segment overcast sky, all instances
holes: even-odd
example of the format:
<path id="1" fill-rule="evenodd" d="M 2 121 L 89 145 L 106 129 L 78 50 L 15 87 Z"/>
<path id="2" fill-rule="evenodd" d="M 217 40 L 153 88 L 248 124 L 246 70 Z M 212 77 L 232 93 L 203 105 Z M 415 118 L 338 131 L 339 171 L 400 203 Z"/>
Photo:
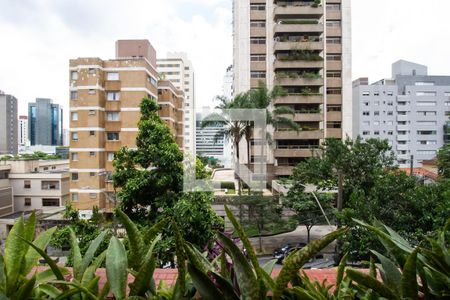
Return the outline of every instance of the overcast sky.
<path id="1" fill-rule="evenodd" d="M 196 72 L 198 106 L 207 105 L 214 96 L 221 93 L 224 74 L 227 66 L 232 63 L 232 21 L 231 0 L 0 0 L 0 89 L 19 98 L 19 113 L 27 113 L 27 103 L 38 97 L 51 98 L 68 110 L 68 62 L 70 58 L 85 57 L 100 57 L 106 59 L 114 57 L 114 43 L 116 39 L 148 38 L 157 51 L 159 57 L 164 57 L 167 51 L 183 51 L 188 53 Z M 368 76 L 371 82 L 390 75 L 390 64 L 401 58 L 428 65 L 430 73 L 438 75 L 450 74 L 450 17 L 450 0 L 356 0 L 352 2 L 353 28 L 353 78 Z"/>

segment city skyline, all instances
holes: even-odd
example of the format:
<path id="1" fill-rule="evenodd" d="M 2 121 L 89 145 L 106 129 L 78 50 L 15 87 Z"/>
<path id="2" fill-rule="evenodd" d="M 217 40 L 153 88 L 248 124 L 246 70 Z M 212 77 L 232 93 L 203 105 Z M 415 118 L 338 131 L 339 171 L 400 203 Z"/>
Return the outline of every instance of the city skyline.
<path id="1" fill-rule="evenodd" d="M 39 4 L 26 1 L 10 4 L 5 0 L 0 0 L 0 6 L 3 12 L 0 18 L 0 32 L 6 44 L 16 46 L 3 49 L 4 54 L 0 59 L 3 71 L 0 75 L 0 89 L 15 96 L 19 103 L 19 114 L 26 114 L 27 104 L 38 97 L 52 98 L 65 109 L 65 127 L 68 123 L 67 107 L 69 102 L 66 73 L 68 58 L 89 55 L 108 58 L 114 57 L 111 45 L 119 38 L 144 38 L 155 42 L 161 58 L 168 51 L 186 51 L 197 72 L 198 108 L 207 105 L 214 96 L 221 93 L 223 74 L 232 61 L 231 0 L 189 0 L 155 1 L 147 4 L 137 0 L 131 2 L 130 8 L 120 8 L 130 20 L 129 25 L 114 26 L 115 13 L 100 22 L 95 18 L 103 10 L 102 1 L 96 1 L 92 9 L 71 1 L 57 4 L 54 0 Z M 442 0 L 436 1 L 435 5 L 424 6 L 418 1 L 374 1 L 363 0 L 352 2 L 353 42 L 353 79 L 367 75 L 374 80 L 389 77 L 389 72 L 383 67 L 400 58 L 428 65 L 432 74 L 443 75 L 450 73 L 450 61 L 445 60 L 446 41 L 440 37 L 450 31 L 450 26 L 442 26 L 449 3 Z M 146 9 L 142 9 L 143 14 L 132 9 L 134 3 L 150 7 L 153 12 L 151 19 L 147 17 Z M 20 58 L 29 68 L 26 76 L 16 70 L 18 60 L 10 58 Z M 113 13 L 120 3 L 111 0 L 107 5 Z M 425 26 L 415 20 L 431 15 Z M 433 41 L 434 46 L 431 50 L 423 39 Z M 439 24 L 440 31 L 427 30 L 433 26 Z M 25 89 L 21 87 L 25 79 L 30 88 Z M 37 20 L 32 14 L 46 16 Z M 58 26 L 58 32 L 51 31 L 53 26 Z M 95 33 L 91 32 L 90 28 L 96 28 Z M 409 10 L 400 9 L 407 5 Z M 39 78 L 50 78 L 44 81 Z M 33 47 L 25 46 L 33 43 Z"/>

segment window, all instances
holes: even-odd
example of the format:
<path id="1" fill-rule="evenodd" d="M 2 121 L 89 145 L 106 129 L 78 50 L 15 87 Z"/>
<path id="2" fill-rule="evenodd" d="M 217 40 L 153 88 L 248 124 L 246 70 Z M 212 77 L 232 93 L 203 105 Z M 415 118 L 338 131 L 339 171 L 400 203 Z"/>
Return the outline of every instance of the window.
<path id="1" fill-rule="evenodd" d="M 71 153 L 71 160 L 74 161 L 78 161 L 78 153 L 74 152 L 75 153 Z"/>
<path id="2" fill-rule="evenodd" d="M 419 155 L 436 155 L 437 151 L 433 150 L 418 150 L 417 153 Z"/>
<path id="3" fill-rule="evenodd" d="M 434 101 L 417 101 L 416 104 L 418 106 L 436 106 L 437 103 Z"/>
<path id="4" fill-rule="evenodd" d="M 78 113 L 77 112 L 73 112 L 72 111 L 71 116 L 72 121 L 78 121 Z"/>
<path id="5" fill-rule="evenodd" d="M 415 82 L 415 85 L 418 86 L 434 86 L 434 82 Z"/>
<path id="6" fill-rule="evenodd" d="M 387 121 L 386 124 L 389 125 L 393 125 L 393 121 Z"/>
<path id="7" fill-rule="evenodd" d="M 119 73 L 115 72 L 108 72 L 107 75 L 107 80 L 110 81 L 115 81 L 119 80 Z"/>
<path id="8" fill-rule="evenodd" d="M 266 72 L 264 71 L 251 71 L 251 78 L 266 78 Z"/>
<path id="9" fill-rule="evenodd" d="M 340 88 L 327 88 L 327 94 L 330 95 L 341 95 L 342 91 L 342 89 Z"/>
<path id="10" fill-rule="evenodd" d="M 59 190 L 60 188 L 60 186 L 59 181 L 42 181 L 41 184 L 41 189 L 44 190 Z"/>
<path id="11" fill-rule="evenodd" d="M 422 145 L 437 145 L 437 141 L 435 140 L 420 140 L 416 142 L 419 144 Z"/>
<path id="12" fill-rule="evenodd" d="M 112 92 L 107 92 L 107 100 L 110 101 L 119 101 L 120 99 L 120 92 L 118 91 L 110 91 Z"/>
<path id="13" fill-rule="evenodd" d="M 370 131 L 363 131 L 363 133 L 362 134 L 366 136 L 366 135 L 370 135 Z"/>
<path id="14" fill-rule="evenodd" d="M 72 71 L 71 74 L 71 80 L 77 80 L 78 78 L 78 72 L 76 71 Z"/>
<path id="15" fill-rule="evenodd" d="M 96 152 L 92 151 L 90 151 L 89 154 L 90 157 L 95 157 L 96 156 Z"/>
<path id="16" fill-rule="evenodd" d="M 76 132 L 72 132 L 72 140 L 74 141 L 78 141 L 78 133 Z"/>
<path id="17" fill-rule="evenodd" d="M 266 55 L 264 54 L 251 54 L 250 59 L 252 61 L 264 61 L 262 62 L 266 61 Z"/>
<path id="18" fill-rule="evenodd" d="M 450 97 L 450 92 L 446 92 L 445 91 L 444 96 L 449 97 Z"/>
<path id="19" fill-rule="evenodd" d="M 328 44 L 341 44 L 342 40 L 341 42 L 341 37 L 327 37 L 326 40 Z"/>
<path id="20" fill-rule="evenodd" d="M 71 91 L 70 94 L 70 100 L 77 100 L 78 96 L 78 92 L 76 91 Z"/>
<path id="21" fill-rule="evenodd" d="M 392 91 L 388 91 L 387 94 L 387 96 L 393 96 L 394 93 Z"/>
<path id="22" fill-rule="evenodd" d="M 90 172 L 90 177 L 95 177 L 96 175 L 96 173 L 94 172 Z"/>
<path id="23" fill-rule="evenodd" d="M 369 106 L 371 104 L 368 102 L 364 102 L 364 104 L 363 102 L 364 106 Z"/>
<path id="24" fill-rule="evenodd" d="M 368 111 L 363 111 L 362 115 L 365 116 L 370 116 L 370 112 Z"/>
<path id="25" fill-rule="evenodd" d="M 119 139 L 119 133 L 115 132 L 108 132 L 107 135 L 107 140 L 110 141 L 118 141 Z"/>
<path id="26" fill-rule="evenodd" d="M 119 121 L 120 117 L 120 116 L 119 112 L 107 112 L 107 121 Z"/>
<path id="27" fill-rule="evenodd" d="M 374 91 L 374 96 L 379 96 L 380 94 L 380 92 L 376 91 L 375 93 Z"/>
<path id="28" fill-rule="evenodd" d="M 362 96 L 370 96 L 370 92 L 368 91 L 364 91 L 362 94 Z"/>
<path id="29" fill-rule="evenodd" d="M 266 22 L 264 21 L 260 21 L 252 20 L 250 23 L 250 27 L 252 27 L 265 28 L 266 26 Z"/>
<path id="30" fill-rule="evenodd" d="M 71 201 L 74 202 L 78 202 L 79 200 L 79 194 L 77 193 L 72 193 L 71 196 Z"/>
<path id="31" fill-rule="evenodd" d="M 261 37 L 251 37 L 250 39 L 250 43 L 253 44 L 264 44 L 265 46 L 266 42 L 266 39 Z"/>
<path id="32" fill-rule="evenodd" d="M 329 27 L 341 27 L 341 21 L 339 20 L 327 20 L 326 22 L 326 26 Z"/>
<path id="33" fill-rule="evenodd" d="M 24 198 L 24 206 L 31 206 L 31 198 Z"/>
<path id="34" fill-rule="evenodd" d="M 51 206 L 55 207 L 60 206 L 60 202 L 59 199 L 48 199 L 44 198 L 43 200 L 42 198 L 42 206 L 47 207 Z"/>
<path id="35" fill-rule="evenodd" d="M 327 123 L 327 128 L 340 128 L 342 127 L 342 123 L 339 121 L 330 121 L 328 122 Z"/>
<path id="36" fill-rule="evenodd" d="M 78 174 L 79 173 L 72 173 L 71 175 L 72 181 L 77 181 L 79 177 Z"/>
<path id="37" fill-rule="evenodd" d="M 24 188 L 26 189 L 30 189 L 31 187 L 31 181 L 29 180 L 25 180 L 24 183 Z"/>
<path id="38" fill-rule="evenodd" d="M 334 111 L 337 112 L 341 112 L 342 110 L 342 106 L 340 105 L 327 105 L 327 111 L 330 112 Z"/>
<path id="39" fill-rule="evenodd" d="M 89 131 L 89 135 L 91 136 L 95 136 L 95 131 Z"/>
<path id="40" fill-rule="evenodd" d="M 265 11 L 266 9 L 266 8 L 265 4 L 261 4 L 257 3 L 259 4 L 250 4 L 250 10 L 257 11 Z"/>
<path id="41" fill-rule="evenodd" d="M 329 61 L 341 61 L 342 57 L 341 54 L 327 54 L 326 59 Z"/>
<path id="42" fill-rule="evenodd" d="M 95 68 L 89 68 L 88 71 L 89 74 L 95 74 L 96 72 Z"/>
<path id="43" fill-rule="evenodd" d="M 114 159 L 114 152 L 108 152 L 107 155 L 107 160 L 109 161 L 113 161 Z"/>
<path id="44" fill-rule="evenodd" d="M 378 111 L 374 111 L 374 116 L 379 116 L 380 114 L 380 112 Z"/>
<path id="45" fill-rule="evenodd" d="M 327 71 L 327 77 L 332 78 L 341 78 L 342 74 L 341 71 Z"/>
<path id="46" fill-rule="evenodd" d="M 393 106 L 393 101 L 388 101 L 387 104 L 389 106 Z"/>
<path id="47" fill-rule="evenodd" d="M 89 193 L 89 198 L 92 199 L 97 199 L 97 194 L 95 193 Z"/>
<path id="48" fill-rule="evenodd" d="M 95 95 L 96 94 L 96 90 L 94 89 L 89 89 L 88 94 L 91 95 Z"/>
<path id="49" fill-rule="evenodd" d="M 430 91 L 417 91 L 416 94 L 416 96 L 429 96 L 433 97 L 436 96 L 436 92 Z"/>
<path id="50" fill-rule="evenodd" d="M 419 125 L 430 126 L 435 126 L 437 125 L 437 121 L 417 121 L 418 126 Z"/>
<path id="51" fill-rule="evenodd" d="M 337 11 L 341 10 L 341 5 L 339 4 L 327 4 L 326 7 L 327 10 L 332 11 Z"/>
<path id="52" fill-rule="evenodd" d="M 421 116 L 436 116 L 437 114 L 437 112 L 435 111 L 417 111 L 417 114 Z"/>
<path id="53" fill-rule="evenodd" d="M 388 111 L 387 114 L 389 116 L 393 116 L 393 111 Z"/>
<path id="54" fill-rule="evenodd" d="M 375 101 L 372 103 L 376 106 L 379 106 L 380 105 L 380 101 Z"/>
<path id="55" fill-rule="evenodd" d="M 419 130 L 418 132 L 417 130 L 417 135 L 436 135 L 437 133 L 437 131 L 433 130 Z"/>
<path id="56" fill-rule="evenodd" d="M 393 131 L 388 131 L 387 134 L 389 135 L 393 135 Z"/>
<path id="57" fill-rule="evenodd" d="M 444 103 L 445 106 L 450 106 L 450 101 L 447 101 L 445 102 Z"/>
<path id="58" fill-rule="evenodd" d="M 379 126 L 380 125 L 380 121 L 374 121 L 373 125 L 375 126 Z"/>
<path id="59" fill-rule="evenodd" d="M 147 78 L 151 85 L 152 84 L 153 86 L 157 86 L 157 82 L 152 76 L 148 76 L 148 78 Z"/>
<path id="60" fill-rule="evenodd" d="M 88 115 L 90 116 L 92 116 L 96 115 L 96 111 L 94 110 L 89 110 Z"/>
<path id="61" fill-rule="evenodd" d="M 363 126 L 370 126 L 370 121 L 364 121 L 362 122 Z"/>
<path id="62" fill-rule="evenodd" d="M 374 131 L 374 135 L 380 135 L 380 132 L 378 131 Z"/>

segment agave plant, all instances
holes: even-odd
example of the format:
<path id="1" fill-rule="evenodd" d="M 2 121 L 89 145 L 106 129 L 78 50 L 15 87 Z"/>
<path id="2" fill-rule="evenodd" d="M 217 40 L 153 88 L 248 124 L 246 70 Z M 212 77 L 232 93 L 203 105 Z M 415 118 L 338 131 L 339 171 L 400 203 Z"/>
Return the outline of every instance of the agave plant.
<path id="1" fill-rule="evenodd" d="M 376 273 L 372 272 L 368 275 L 352 269 L 347 270 L 348 277 L 357 283 L 359 287 L 367 290 L 371 290 L 379 296 L 390 299 L 449 299 L 450 295 L 450 255 L 448 236 L 448 231 L 450 224 L 450 218 L 443 230 L 439 232 L 436 239 L 428 239 L 432 249 L 427 249 L 421 246 L 414 248 L 404 239 L 389 227 L 379 222 L 374 222 L 373 226 L 357 220 L 355 222 L 375 234 L 386 249 L 389 257 L 387 257 L 373 250 L 372 252 L 379 262 L 372 267 L 377 269 L 381 277 L 381 282 L 375 277 Z"/>
<path id="2" fill-rule="evenodd" d="M 272 261 L 263 266 L 260 266 L 253 248 L 239 223 L 226 205 L 225 208 L 226 213 L 242 243 L 248 255 L 248 260 L 231 239 L 222 233 L 218 233 L 218 241 L 224 246 L 224 251 L 217 261 L 210 262 L 196 249 L 188 243 L 185 244 L 185 249 L 188 259 L 188 271 L 196 288 L 203 299 L 267 299 L 269 294 L 272 294 L 274 299 L 279 299 L 283 297 L 289 299 L 296 299 L 299 293 L 292 294 L 287 287 L 290 281 L 296 287 L 299 283 L 299 272 L 303 265 L 329 244 L 346 231 L 346 228 L 334 232 L 317 241 L 311 243 L 299 251 L 291 253 L 287 258 L 279 277 L 275 281 L 271 277 L 272 269 L 276 261 Z M 229 258 L 232 260 L 233 266 L 232 273 L 226 267 L 226 263 Z"/>
<path id="3" fill-rule="evenodd" d="M 6 240 L 4 255 L 0 254 L 0 299 L 28 299 L 32 297 L 37 297 L 41 295 L 45 295 L 49 288 L 51 288 L 47 281 L 56 279 L 51 272 L 43 272 L 34 274 L 30 279 L 26 276 L 33 270 L 41 255 L 36 251 L 33 248 L 43 251 L 49 243 L 56 227 L 43 232 L 33 240 L 35 234 L 36 224 L 36 214 L 33 212 L 26 223 L 22 215 L 12 228 Z M 62 278 L 68 272 L 64 269 L 59 269 Z"/>

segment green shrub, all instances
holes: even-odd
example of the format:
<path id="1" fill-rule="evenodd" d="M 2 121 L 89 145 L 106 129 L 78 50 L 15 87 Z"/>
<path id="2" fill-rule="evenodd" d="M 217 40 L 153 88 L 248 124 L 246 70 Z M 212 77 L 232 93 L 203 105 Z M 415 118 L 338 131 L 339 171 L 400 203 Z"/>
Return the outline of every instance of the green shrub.
<path id="1" fill-rule="evenodd" d="M 233 182 L 221 182 L 220 184 L 220 188 L 223 189 L 230 189 L 234 190 L 235 188 L 235 183 Z"/>

